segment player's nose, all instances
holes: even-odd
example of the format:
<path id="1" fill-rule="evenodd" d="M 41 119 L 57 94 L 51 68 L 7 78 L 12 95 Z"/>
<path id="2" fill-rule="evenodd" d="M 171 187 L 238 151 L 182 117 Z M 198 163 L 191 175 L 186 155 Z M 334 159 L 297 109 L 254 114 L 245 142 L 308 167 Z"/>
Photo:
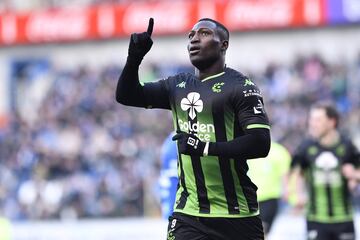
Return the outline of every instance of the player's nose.
<path id="1" fill-rule="evenodd" d="M 190 40 L 190 42 L 191 44 L 199 42 L 200 40 L 198 33 L 196 32 Z"/>

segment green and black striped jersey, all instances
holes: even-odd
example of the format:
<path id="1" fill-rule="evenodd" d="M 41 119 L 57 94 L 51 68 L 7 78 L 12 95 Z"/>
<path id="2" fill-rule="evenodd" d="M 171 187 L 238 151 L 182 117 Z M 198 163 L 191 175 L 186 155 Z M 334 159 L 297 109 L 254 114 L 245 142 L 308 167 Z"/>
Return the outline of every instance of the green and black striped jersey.
<path id="1" fill-rule="evenodd" d="M 307 220 L 325 223 L 337 223 L 349 221 L 353 220 L 353 215 L 351 203 L 351 196 L 348 189 L 346 180 L 342 174 L 342 164 L 349 163 L 357 166 L 359 162 L 357 150 L 350 140 L 342 136 L 340 141 L 332 147 L 325 147 L 320 145 L 317 141 L 310 139 L 305 140 L 294 154 L 291 167 L 300 166 L 303 171 L 307 184 L 309 199 L 307 206 Z"/>
<path id="2" fill-rule="evenodd" d="M 157 82 L 144 84 L 144 91 L 149 107 L 166 108 L 171 108 L 175 127 L 183 131 L 196 134 L 202 141 L 219 142 L 229 141 L 245 134 L 244 130 L 252 128 L 269 128 L 268 119 L 264 109 L 263 99 L 259 90 L 253 81 L 232 69 L 226 68 L 224 72 L 200 80 L 192 74 L 179 74 Z M 248 166 L 245 159 L 239 158 L 229 158 L 212 156 L 200 157 L 178 154 L 178 165 L 179 183 L 174 211 L 196 216 L 217 217 L 246 217 L 258 214 L 258 205 L 256 195 L 257 188 L 247 176 Z"/>

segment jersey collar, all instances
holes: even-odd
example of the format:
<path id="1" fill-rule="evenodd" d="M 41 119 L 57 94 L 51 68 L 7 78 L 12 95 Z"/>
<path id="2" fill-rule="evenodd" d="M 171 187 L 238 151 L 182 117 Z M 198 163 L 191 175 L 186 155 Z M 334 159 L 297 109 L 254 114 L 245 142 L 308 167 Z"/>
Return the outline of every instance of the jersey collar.
<path id="1" fill-rule="evenodd" d="M 207 77 L 201 80 L 201 82 L 205 82 L 206 81 L 217 77 L 221 76 L 225 73 L 223 70 L 223 72 L 213 75 Z"/>

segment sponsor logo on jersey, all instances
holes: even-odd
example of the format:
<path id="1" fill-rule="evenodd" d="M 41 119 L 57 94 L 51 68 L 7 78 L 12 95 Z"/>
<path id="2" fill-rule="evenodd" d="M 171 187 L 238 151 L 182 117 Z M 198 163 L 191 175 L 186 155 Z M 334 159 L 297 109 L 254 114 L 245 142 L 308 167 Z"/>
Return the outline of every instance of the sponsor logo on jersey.
<path id="1" fill-rule="evenodd" d="M 243 91 L 244 95 L 244 97 L 257 96 L 262 97 L 260 90 L 255 89 L 251 89 L 249 90 L 245 90 Z"/>
<path id="2" fill-rule="evenodd" d="M 203 109 L 203 102 L 200 98 L 200 94 L 196 92 L 189 92 L 187 97 L 182 99 L 180 105 L 182 110 L 187 112 L 189 117 L 189 121 L 184 121 L 178 118 L 178 123 L 181 131 L 188 132 L 195 134 L 200 140 L 205 141 L 211 141 L 211 134 L 215 133 L 215 128 L 213 124 L 209 124 L 201 123 L 198 121 L 194 121 L 198 113 L 201 113 Z"/>
<path id="3" fill-rule="evenodd" d="M 323 152 L 316 158 L 315 163 L 316 167 L 326 170 L 330 170 L 336 168 L 338 165 L 339 164 L 338 159 L 333 153 L 329 151 L 324 151 L 326 152 Z"/>
<path id="4" fill-rule="evenodd" d="M 189 137 L 187 141 L 187 144 L 193 147 L 195 148 L 193 149 L 197 149 L 199 141 L 199 140 L 192 137 Z"/>
<path id="5" fill-rule="evenodd" d="M 188 111 L 189 109 L 189 116 L 192 120 L 196 118 L 197 113 L 200 113 L 203 109 L 203 102 L 200 98 L 200 94 L 196 92 L 191 92 L 189 93 L 188 93 L 187 97 L 182 99 L 181 102 L 181 109 L 184 111 Z"/>
<path id="6" fill-rule="evenodd" d="M 254 114 L 259 114 L 263 113 L 263 106 L 262 102 L 258 99 L 258 103 L 256 107 L 255 105 L 253 108 L 254 111 Z"/>
<path id="7" fill-rule="evenodd" d="M 176 87 L 181 88 L 185 88 L 186 87 L 186 83 L 187 82 L 183 81 L 182 82 L 176 85 Z"/>
<path id="8" fill-rule="evenodd" d="M 244 85 L 245 86 L 254 86 L 255 85 L 250 79 L 246 79 Z"/>
<path id="9" fill-rule="evenodd" d="M 215 132 L 215 128 L 213 124 L 207 124 L 199 123 L 198 121 L 194 123 L 189 122 L 191 121 L 185 122 L 180 119 L 179 120 L 179 124 L 182 131 L 195 132 L 195 133 L 204 132 L 214 133 Z"/>
<path id="10" fill-rule="evenodd" d="M 338 159 L 333 153 L 329 151 L 325 151 L 320 154 L 315 160 L 315 165 L 316 167 L 314 173 L 314 182 L 317 184 L 330 184 L 334 186 L 340 186 L 341 184 L 341 175 L 337 168 L 339 164 L 339 160 Z"/>

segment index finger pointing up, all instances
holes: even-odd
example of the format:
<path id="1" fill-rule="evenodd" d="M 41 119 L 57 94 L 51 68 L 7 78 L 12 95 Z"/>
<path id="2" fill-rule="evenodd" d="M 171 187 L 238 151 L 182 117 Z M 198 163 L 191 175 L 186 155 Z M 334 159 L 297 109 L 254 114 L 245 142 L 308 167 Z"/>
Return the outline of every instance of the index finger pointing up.
<path id="1" fill-rule="evenodd" d="M 153 30 L 154 20 L 155 19 L 151 18 L 150 17 L 149 22 L 147 30 L 147 32 L 151 37 Z"/>

